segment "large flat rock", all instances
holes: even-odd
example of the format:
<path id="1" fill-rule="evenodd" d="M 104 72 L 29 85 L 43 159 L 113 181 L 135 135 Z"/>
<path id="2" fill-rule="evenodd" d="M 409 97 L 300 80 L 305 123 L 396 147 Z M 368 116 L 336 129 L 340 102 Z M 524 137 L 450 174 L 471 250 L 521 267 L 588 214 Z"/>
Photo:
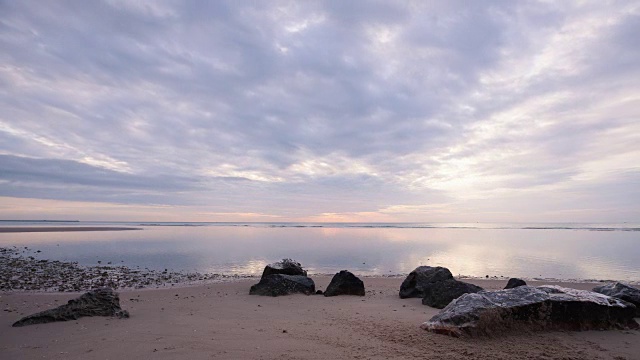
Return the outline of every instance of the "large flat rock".
<path id="1" fill-rule="evenodd" d="M 424 329 L 437 333 L 454 336 L 469 335 L 485 335 L 498 334 L 507 330 L 554 330 L 559 329 L 574 330 L 638 328 L 640 327 L 634 319 L 636 309 L 634 305 L 615 298 L 589 291 L 570 289 L 557 286 L 543 286 L 537 287 L 521 286 L 516 288 L 497 291 L 466 294 L 453 301 L 439 313 L 420 326 Z"/>

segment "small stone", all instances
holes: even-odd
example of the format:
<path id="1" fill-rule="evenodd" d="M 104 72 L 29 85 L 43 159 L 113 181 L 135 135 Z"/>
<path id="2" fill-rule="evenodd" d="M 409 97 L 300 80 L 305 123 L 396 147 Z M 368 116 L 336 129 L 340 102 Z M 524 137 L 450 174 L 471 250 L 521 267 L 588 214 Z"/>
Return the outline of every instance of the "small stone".
<path id="1" fill-rule="evenodd" d="M 504 289 L 509 289 L 521 286 L 523 286 L 527 285 L 525 281 L 518 278 L 510 278 L 508 281 L 508 282 Z"/>

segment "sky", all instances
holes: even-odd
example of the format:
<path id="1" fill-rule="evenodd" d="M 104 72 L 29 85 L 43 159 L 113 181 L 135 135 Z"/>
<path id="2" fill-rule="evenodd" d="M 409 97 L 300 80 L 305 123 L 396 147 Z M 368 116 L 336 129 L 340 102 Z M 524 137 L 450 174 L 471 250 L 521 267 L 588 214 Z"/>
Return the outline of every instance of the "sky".
<path id="1" fill-rule="evenodd" d="M 144 1 L 122 0 L 88 1 L 0 1 L 0 219 L 39 219 L 193 221 L 547 222 L 639 222 L 640 218 L 640 1 Z"/>

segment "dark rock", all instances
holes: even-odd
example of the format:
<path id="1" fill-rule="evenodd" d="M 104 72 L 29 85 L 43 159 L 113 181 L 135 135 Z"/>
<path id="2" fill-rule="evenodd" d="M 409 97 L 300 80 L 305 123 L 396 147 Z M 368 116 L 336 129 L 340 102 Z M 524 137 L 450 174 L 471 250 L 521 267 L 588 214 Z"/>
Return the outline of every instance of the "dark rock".
<path id="1" fill-rule="evenodd" d="M 350 272 L 346 270 L 343 270 L 336 274 L 335 274 L 330 283 L 326 289 L 324 293 L 325 297 L 341 295 L 352 295 L 365 296 L 365 290 L 364 283 L 360 279 Z"/>
<path id="2" fill-rule="evenodd" d="M 99 288 L 84 294 L 78 298 L 69 300 L 67 304 L 24 317 L 13 324 L 14 327 L 59 321 L 75 320 L 84 316 L 114 316 L 120 318 L 128 318 L 129 314 L 126 310 L 122 310 L 119 303 L 119 294 L 110 288 Z"/>
<path id="3" fill-rule="evenodd" d="M 453 279 L 453 276 L 447 268 L 439 267 L 419 266 L 409 274 L 402 283 L 400 289 L 399 294 L 400 298 L 407 298 L 418 297 L 422 298 L 425 296 L 424 287 L 429 284 L 446 280 Z"/>
<path id="4" fill-rule="evenodd" d="M 322 290 L 318 290 L 314 293 L 317 295 L 323 295 L 323 291 Z"/>
<path id="5" fill-rule="evenodd" d="M 503 289 L 509 289 L 521 286 L 525 286 L 527 285 L 525 281 L 518 278 L 510 278 L 505 288 Z"/>
<path id="6" fill-rule="evenodd" d="M 262 276 L 263 277 L 274 274 L 295 275 L 307 276 L 307 272 L 302 268 L 301 264 L 293 260 L 289 259 L 284 259 L 278 262 L 267 265 L 264 270 Z"/>
<path id="7" fill-rule="evenodd" d="M 636 309 L 634 305 L 612 297 L 588 291 L 565 288 L 557 286 L 543 286 L 537 287 L 521 286 L 512 289 L 466 294 L 455 300 L 439 313 L 420 326 L 425 330 L 453 336 L 470 335 L 491 335 L 510 330 L 580 330 L 603 329 L 638 329 L 640 325 L 633 319 Z"/>
<path id="8" fill-rule="evenodd" d="M 599 293 L 620 299 L 631 303 L 636 306 L 636 317 L 640 317 L 640 289 L 624 284 L 618 282 L 616 283 L 611 283 L 593 288 L 593 291 Z"/>
<path id="9" fill-rule="evenodd" d="M 448 279 L 448 280 L 426 284 L 423 288 L 425 295 L 422 300 L 422 304 L 441 309 L 448 305 L 453 300 L 467 293 L 476 293 L 484 290 L 478 286 L 453 279 Z"/>
<path id="10" fill-rule="evenodd" d="M 482 291 L 483 289 L 477 286 L 455 280 L 448 268 L 440 267 L 420 266 L 410 273 L 402 283 L 399 294 L 400 298 L 419 297 L 423 297 L 422 304 L 438 308 L 443 308 L 452 300 L 466 293 Z"/>
<path id="11" fill-rule="evenodd" d="M 312 279 L 305 276 L 299 275 L 272 274 L 272 275 L 263 276 L 258 284 L 251 286 L 250 291 L 250 295 L 274 296 L 273 297 L 298 293 L 310 295 L 315 293 L 315 284 Z"/>

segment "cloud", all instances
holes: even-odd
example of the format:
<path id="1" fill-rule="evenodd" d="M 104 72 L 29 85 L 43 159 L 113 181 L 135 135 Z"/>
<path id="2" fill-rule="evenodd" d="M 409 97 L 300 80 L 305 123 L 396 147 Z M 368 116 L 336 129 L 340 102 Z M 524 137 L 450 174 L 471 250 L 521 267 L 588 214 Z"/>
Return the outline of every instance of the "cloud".
<path id="1" fill-rule="evenodd" d="M 4 196 L 115 203 L 207 207 L 199 213 L 253 213 L 295 218 L 345 213 L 349 216 L 393 216 L 394 220 L 469 219 L 485 214 L 487 218 L 525 207 L 532 221 L 558 209 L 538 204 L 538 199 L 551 198 L 570 191 L 582 194 L 565 207 L 568 221 L 597 216 L 598 209 L 621 206 L 620 218 L 634 219 L 640 210 L 615 196 L 616 202 L 587 194 L 590 188 L 614 195 L 619 187 L 631 188 L 640 162 L 638 131 L 640 44 L 636 38 L 640 6 L 632 1 L 589 3 L 520 2 L 496 1 L 479 3 L 369 2 L 274 2 L 254 4 L 232 2 L 137 3 L 117 1 L 59 3 L 13 2 L 0 4 L 0 109 L 0 165 Z M 591 215 L 573 218 L 572 209 L 591 209 Z"/>

